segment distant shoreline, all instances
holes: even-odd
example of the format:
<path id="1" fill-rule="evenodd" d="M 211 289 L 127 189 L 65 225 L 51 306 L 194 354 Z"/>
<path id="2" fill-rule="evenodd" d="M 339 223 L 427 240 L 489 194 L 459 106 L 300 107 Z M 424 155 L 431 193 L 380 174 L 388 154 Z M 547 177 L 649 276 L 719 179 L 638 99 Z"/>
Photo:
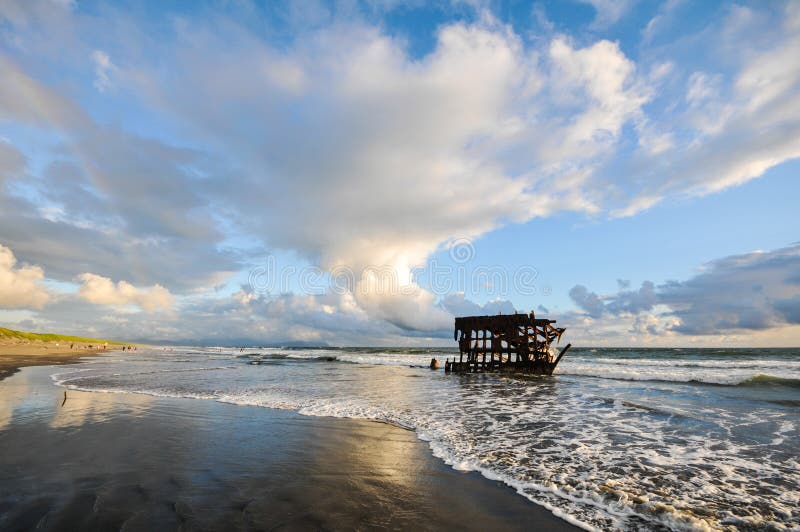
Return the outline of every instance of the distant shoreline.
<path id="1" fill-rule="evenodd" d="M 76 364 L 84 357 L 105 353 L 119 349 L 119 345 L 106 349 L 88 348 L 88 344 L 74 344 L 72 350 L 68 345 L 60 345 L 44 343 L 12 344 L 0 343 L 0 381 L 14 374 L 24 367 L 35 366 Z"/>
<path id="2" fill-rule="evenodd" d="M 17 372 L 23 367 L 53 365 L 61 365 L 78 363 L 81 358 L 117 350 L 127 345 L 141 345 L 111 340 L 47 333 L 36 333 L 20 331 L 0 327 L 0 381 Z"/>

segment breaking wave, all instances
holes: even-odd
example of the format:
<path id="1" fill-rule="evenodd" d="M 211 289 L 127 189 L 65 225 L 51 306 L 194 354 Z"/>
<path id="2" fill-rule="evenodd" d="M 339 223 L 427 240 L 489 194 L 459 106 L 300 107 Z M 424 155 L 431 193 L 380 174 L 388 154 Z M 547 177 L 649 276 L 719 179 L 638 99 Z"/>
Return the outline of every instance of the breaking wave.
<path id="1" fill-rule="evenodd" d="M 208 371 L 210 359 L 198 354 L 195 370 L 173 365 L 170 356 L 186 361 L 186 354 L 132 356 L 60 372 L 53 379 L 63 386 L 90 391 L 122 392 L 213 400 L 226 403 L 292 410 L 307 415 L 377 420 L 410 429 L 429 445 L 432 453 L 456 469 L 478 471 L 486 477 L 503 482 L 572 523 L 589 529 L 795 529 L 800 527 L 800 447 L 800 419 L 792 406 L 800 403 L 797 356 L 770 353 L 771 357 L 707 355 L 660 350 L 638 355 L 579 350 L 559 366 L 557 378 L 522 379 L 496 375 L 449 375 L 424 369 L 431 357 L 453 356 L 452 351 L 388 349 L 263 349 L 214 355 L 219 366 L 233 369 L 223 372 Z"/>

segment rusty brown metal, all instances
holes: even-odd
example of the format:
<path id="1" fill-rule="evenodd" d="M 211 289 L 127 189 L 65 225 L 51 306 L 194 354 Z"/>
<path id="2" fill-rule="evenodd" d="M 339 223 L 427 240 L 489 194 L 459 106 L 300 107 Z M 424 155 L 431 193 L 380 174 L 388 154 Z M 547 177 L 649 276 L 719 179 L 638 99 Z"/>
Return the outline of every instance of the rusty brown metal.
<path id="1" fill-rule="evenodd" d="M 460 354 L 459 359 L 445 362 L 445 372 L 481 372 L 496 371 L 517 372 L 541 375 L 551 375 L 559 362 L 571 345 L 567 344 L 556 356 L 550 349 L 553 342 L 558 343 L 566 329 L 554 327 L 556 320 L 537 319 L 533 311 L 529 314 L 459 317 L 455 318 L 454 340 L 458 342 Z"/>

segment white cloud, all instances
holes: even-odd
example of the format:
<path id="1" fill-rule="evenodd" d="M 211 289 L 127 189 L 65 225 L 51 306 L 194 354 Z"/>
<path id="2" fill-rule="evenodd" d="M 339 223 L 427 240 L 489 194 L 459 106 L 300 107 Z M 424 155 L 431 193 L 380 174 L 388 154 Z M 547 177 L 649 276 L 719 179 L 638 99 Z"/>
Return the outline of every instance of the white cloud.
<path id="1" fill-rule="evenodd" d="M 21 260 L 46 266 L 49 276 L 67 283 L 86 270 L 117 279 L 132 273 L 134 284 L 161 284 L 184 292 L 216 284 L 234 269 L 238 255 L 217 247 L 217 243 L 224 238 L 212 206 L 217 193 L 214 186 L 224 181 L 210 169 L 216 164 L 206 154 L 128 133 L 116 126 L 101 126 L 71 100 L 26 73 L 22 67 L 0 52 L 0 121 L 39 128 L 44 133 L 43 152 L 52 151 L 52 158 L 39 157 L 36 173 L 24 172 L 25 156 L 9 143 L 0 142 L 0 179 L 22 185 L 31 195 L 15 195 L 10 187 L 0 187 L 0 238 L 12 248 Z M 132 263 L 140 266 L 132 270 L 127 266 Z"/>
<path id="2" fill-rule="evenodd" d="M 583 49 L 574 49 L 563 38 L 557 38 L 550 44 L 549 55 L 554 67 L 549 80 L 555 101 L 578 107 L 579 111 L 575 113 L 565 113 L 567 123 L 562 131 L 557 130 L 552 142 L 548 147 L 548 155 L 556 160 L 587 159 L 612 149 L 619 137 L 623 126 L 642 116 L 642 107 L 649 99 L 649 89 L 644 81 L 635 77 L 636 66 L 620 49 L 618 44 L 603 40 Z"/>
<path id="3" fill-rule="evenodd" d="M 504 225 L 568 210 L 590 215 L 631 216 L 673 196 L 703 195 L 745 182 L 800 153 L 800 100 L 796 9 L 789 6 L 785 23 L 757 41 L 730 36 L 753 31 L 754 18 L 749 10 L 736 10 L 724 26 L 703 30 L 709 53 L 725 54 L 724 39 L 736 41 L 736 54 L 718 62 L 729 70 L 716 72 L 716 64 L 681 65 L 668 46 L 639 55 L 638 64 L 616 43 L 605 40 L 578 44 L 565 34 L 529 42 L 487 14 L 471 24 L 451 22 L 440 25 L 431 53 L 421 58 L 409 54 L 407 43 L 378 26 L 324 16 L 299 38 L 275 44 L 221 14 L 212 23 L 187 16 L 156 38 L 127 13 L 111 11 L 114 29 L 97 29 L 97 18 L 65 9 L 53 23 L 47 14 L 18 1 L 0 8 L 30 51 L 18 56 L 0 52 L 0 121 L 39 128 L 60 139 L 26 183 L 42 200 L 34 205 L 0 193 L 0 236 L 26 261 L 42 264 L 61 281 L 91 270 L 97 278 L 85 279 L 84 294 L 114 304 L 141 304 L 138 286 L 159 285 L 180 294 L 211 289 L 255 252 L 274 247 L 291 250 L 322 267 L 384 265 L 403 273 L 455 237 L 475 237 Z M 51 22 L 71 37 L 63 53 L 85 75 L 87 56 L 93 61 L 96 89 L 108 90 L 117 75 L 126 79 L 126 102 L 181 148 L 98 124 L 70 98 L 58 79 L 40 78 L 47 56 L 38 45 Z M 349 302 L 373 319 L 409 330 L 434 331 L 450 319 L 433 295 L 410 283 L 404 294 L 384 295 L 362 278 L 363 293 L 349 294 Z M 629 2 L 594 1 L 600 23 L 610 24 L 622 17 Z M 0 179 L 20 172 L 26 154 L 4 153 L 0 143 Z M 286 299 L 280 303 L 298 309 L 314 300 Z M 320 305 L 320 316 L 340 306 L 330 301 Z M 247 308 L 256 306 L 252 295 L 241 294 Z M 279 304 L 260 306 L 277 312 Z"/>
<path id="4" fill-rule="evenodd" d="M 635 0 L 577 0 L 583 3 L 590 4 L 596 10 L 596 15 L 592 25 L 598 28 L 605 28 L 617 22 L 630 8 L 634 4 Z"/>
<path id="5" fill-rule="evenodd" d="M 629 217 L 646 210 L 657 204 L 662 198 L 658 196 L 647 196 L 643 195 L 631 201 L 628 205 L 623 208 L 613 210 L 609 215 L 613 218 L 620 218 Z M 663 151 L 666 147 L 657 151 Z"/>
<path id="6" fill-rule="evenodd" d="M 272 245 L 292 249 L 323 265 L 418 264 L 442 243 L 456 236 L 477 236 L 511 221 L 524 221 L 563 209 L 597 213 L 598 191 L 592 187 L 588 163 L 618 142 L 625 124 L 637 119 L 648 94 L 633 65 L 615 44 L 605 41 L 580 49 L 559 38 L 543 56 L 526 48 L 510 28 L 488 19 L 472 25 L 453 24 L 440 27 L 436 48 L 422 60 L 409 57 L 404 43 L 363 25 L 321 29 L 287 50 L 276 52 L 235 25 L 223 38 L 202 25 L 187 26 L 175 46 L 179 86 L 162 77 L 162 71 L 143 67 L 128 73 L 140 94 L 240 162 L 243 187 L 227 187 L 220 199 L 233 204 L 243 226 Z M 288 71 L 302 81 L 289 91 L 265 74 Z"/>
<path id="7" fill-rule="evenodd" d="M 268 295 L 254 293 L 250 287 L 245 286 L 230 296 L 201 295 L 184 297 L 176 304 L 177 312 L 131 314 L 128 309 L 113 306 L 92 304 L 81 298 L 62 298 L 48 307 L 48 323 L 39 323 L 38 328 L 81 328 L 81 324 L 93 324 L 101 337 L 198 342 L 210 344 L 273 344 L 284 345 L 297 342 L 319 345 L 451 345 L 453 316 L 475 312 L 484 314 L 513 313 L 514 309 L 509 301 L 495 300 L 481 306 L 469 301 L 461 294 L 445 298 L 438 314 L 431 313 L 428 305 L 417 306 L 413 292 L 406 301 L 408 314 L 392 315 L 392 308 L 363 308 L 376 300 L 366 302 L 358 300 L 358 293 L 307 295 L 288 294 Z M 378 298 L 374 292 L 367 292 L 367 298 Z M 424 322 L 425 317 L 439 321 Z M 116 289 L 117 283 L 109 283 Z"/>
<path id="8" fill-rule="evenodd" d="M 271 246 L 297 250 L 309 260 L 328 268 L 344 264 L 358 271 L 368 265 L 391 267 L 403 271 L 422 262 L 441 245 L 455 236 L 477 236 L 511 221 L 524 221 L 564 209 L 595 213 L 599 210 L 588 164 L 620 140 L 624 125 L 638 119 L 648 94 L 633 65 L 615 43 L 604 41 L 579 49 L 559 37 L 542 57 L 526 49 L 516 33 L 488 17 L 473 25 L 455 24 L 441 26 L 434 51 L 422 59 L 410 58 L 403 43 L 362 25 L 321 29 L 286 51 L 276 52 L 243 31 L 220 36 L 202 25 L 184 27 L 187 38 L 176 43 L 175 53 L 180 59 L 180 86 L 172 89 L 159 71 L 144 68 L 129 74 L 141 94 L 241 162 L 244 187 L 227 187 L 219 200 L 232 203 L 240 225 Z M 357 297 L 365 308 L 399 325 L 401 315 L 418 316 L 417 322 L 428 328 L 444 320 L 431 295 L 418 288 L 413 296 Z M 287 72 L 300 81 L 289 89 L 263 73 Z M 250 51 L 231 55 L 244 46 Z"/>
<path id="9" fill-rule="evenodd" d="M 629 157 L 618 157 L 613 166 L 617 174 L 612 185 L 620 189 L 623 204 L 611 209 L 612 216 L 633 215 L 671 197 L 703 196 L 736 186 L 764 175 L 769 169 L 800 156 L 800 64 L 793 58 L 800 55 L 800 30 L 789 24 L 768 18 L 766 14 L 743 8 L 730 8 L 728 16 L 717 26 L 712 26 L 698 37 L 712 54 L 708 67 L 728 66 L 728 73 L 696 70 L 687 75 L 684 97 L 685 105 L 661 96 L 663 111 L 646 116 L 648 130 L 655 130 L 668 142 L 654 150 L 651 143 L 642 143 L 640 151 Z"/>
<path id="10" fill-rule="evenodd" d="M 644 42 L 648 43 L 654 39 L 668 23 L 672 21 L 678 8 L 685 4 L 687 0 L 666 0 L 659 8 L 657 13 L 649 20 L 642 32 L 642 37 Z"/>
<path id="11" fill-rule="evenodd" d="M 415 331 L 429 331 L 433 332 L 445 330 L 452 326 L 453 316 L 436 304 L 436 297 L 431 293 L 412 283 L 407 284 L 397 290 L 387 290 L 387 284 L 375 279 L 369 272 L 361 279 L 356 288 L 356 300 L 361 308 L 365 310 L 369 315 L 386 321 L 403 329 Z"/>
<path id="12" fill-rule="evenodd" d="M 712 76 L 703 72 L 695 72 L 688 78 L 686 99 L 690 105 L 695 107 L 700 105 L 710 99 L 718 96 L 719 91 L 717 87 L 719 83 L 719 76 Z"/>
<path id="13" fill-rule="evenodd" d="M 16 266 L 17 262 L 13 252 L 7 247 L 0 245 L 0 308 L 28 308 L 41 309 L 50 299 L 50 295 L 42 283 L 44 279 L 44 272 L 42 268 L 37 266 Z"/>
<path id="14" fill-rule="evenodd" d="M 498 298 L 488 302 L 484 305 L 480 305 L 466 298 L 464 292 L 458 292 L 442 298 L 441 305 L 446 310 L 453 316 L 485 315 L 508 314 L 512 314 L 516 312 L 514 305 L 509 301 Z M 452 321 L 447 326 L 452 326 Z"/>
<path id="15" fill-rule="evenodd" d="M 160 285 L 155 285 L 148 288 L 138 288 L 123 280 L 114 283 L 111 279 L 91 273 L 84 273 L 78 276 L 82 283 L 78 295 L 81 299 L 94 304 L 120 306 L 136 305 L 148 312 L 164 309 L 170 309 L 174 302 L 174 297 L 167 289 Z"/>
<path id="16" fill-rule="evenodd" d="M 94 64 L 94 70 L 95 76 L 94 85 L 97 90 L 102 93 L 112 86 L 112 81 L 111 76 L 116 72 L 117 68 L 112 62 L 108 54 L 101 50 L 94 50 L 91 55 L 91 58 Z"/>

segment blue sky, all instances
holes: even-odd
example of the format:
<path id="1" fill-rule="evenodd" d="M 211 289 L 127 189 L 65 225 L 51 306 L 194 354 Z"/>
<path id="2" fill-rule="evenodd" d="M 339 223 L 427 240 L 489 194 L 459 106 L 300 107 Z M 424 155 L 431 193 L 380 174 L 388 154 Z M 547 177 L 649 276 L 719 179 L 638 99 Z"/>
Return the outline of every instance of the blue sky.
<path id="1" fill-rule="evenodd" d="M 579 0 L 554 2 L 149 2 L 107 3 L 78 0 L 9 1 L 0 8 L 0 324 L 21 329 L 50 330 L 154 341 L 232 343 L 447 344 L 455 315 L 537 310 L 569 328 L 574 343 L 600 345 L 796 345 L 800 339 L 800 254 L 797 213 L 800 127 L 800 10 L 796 2 L 724 2 Z"/>

